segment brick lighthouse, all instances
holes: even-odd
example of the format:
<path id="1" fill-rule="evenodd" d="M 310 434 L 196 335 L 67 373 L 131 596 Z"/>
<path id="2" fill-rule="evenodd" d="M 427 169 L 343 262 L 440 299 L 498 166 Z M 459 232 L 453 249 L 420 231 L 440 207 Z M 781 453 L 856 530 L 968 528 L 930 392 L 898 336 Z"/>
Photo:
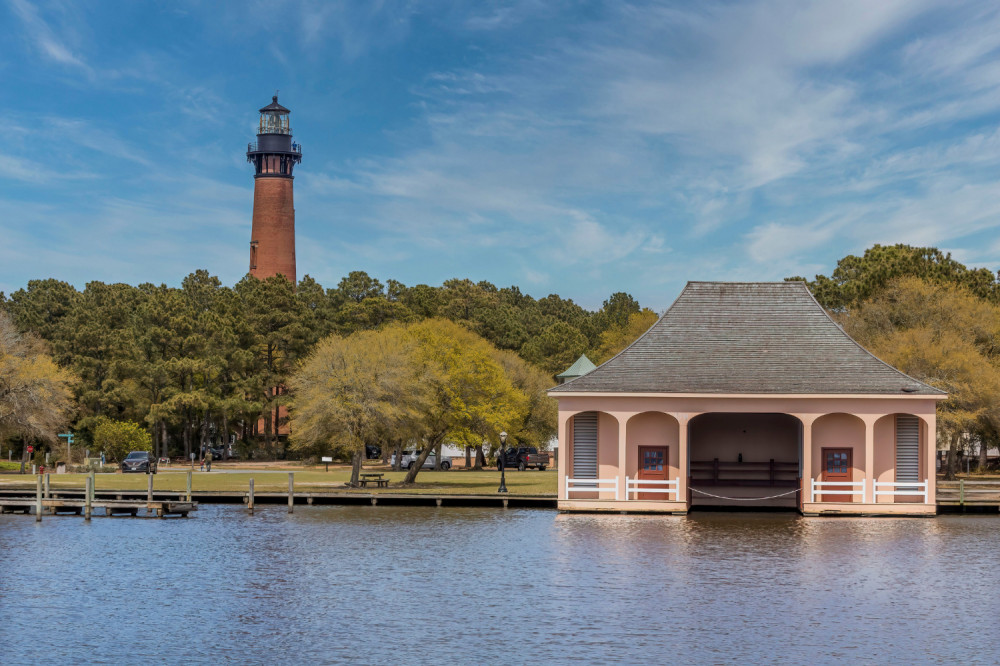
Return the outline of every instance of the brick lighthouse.
<path id="1" fill-rule="evenodd" d="M 255 166 L 255 180 L 249 273 L 260 279 L 280 274 L 296 284 L 295 239 L 295 215 L 293 199 L 293 167 L 301 161 L 301 146 L 292 141 L 292 132 L 289 123 L 289 110 L 278 103 L 276 95 L 270 104 L 261 108 L 257 142 L 248 145 L 247 161 Z"/>

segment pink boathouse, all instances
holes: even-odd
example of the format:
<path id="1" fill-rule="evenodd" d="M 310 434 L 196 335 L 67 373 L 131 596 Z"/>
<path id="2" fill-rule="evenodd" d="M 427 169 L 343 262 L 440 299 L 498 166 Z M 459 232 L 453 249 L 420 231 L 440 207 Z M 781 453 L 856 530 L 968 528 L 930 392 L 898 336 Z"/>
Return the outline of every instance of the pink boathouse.
<path id="1" fill-rule="evenodd" d="M 910 377 L 874 357 L 854 341 L 827 315 L 802 282 L 762 283 L 690 282 L 663 316 L 648 331 L 620 354 L 593 370 L 550 390 L 559 407 L 558 509 L 565 511 L 592 511 L 684 513 L 697 506 L 797 507 L 805 514 L 935 514 L 935 409 L 946 394 Z"/>

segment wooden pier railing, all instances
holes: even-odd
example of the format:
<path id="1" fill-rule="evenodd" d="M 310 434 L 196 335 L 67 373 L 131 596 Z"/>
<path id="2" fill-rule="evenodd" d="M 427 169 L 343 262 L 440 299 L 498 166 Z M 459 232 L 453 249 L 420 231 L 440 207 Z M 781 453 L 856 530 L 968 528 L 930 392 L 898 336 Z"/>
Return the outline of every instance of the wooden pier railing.
<path id="1" fill-rule="evenodd" d="M 97 498 L 94 474 L 86 476 L 83 491 L 76 490 L 52 489 L 49 474 L 37 476 L 35 494 L 28 491 L 16 491 L 11 495 L 4 492 L 0 497 L 0 513 L 12 513 L 33 514 L 36 521 L 41 521 L 44 514 L 71 513 L 82 516 L 89 521 L 95 508 L 103 510 L 105 516 L 127 514 L 136 517 L 140 510 L 145 510 L 147 515 L 163 518 L 171 515 L 185 517 L 192 511 L 197 511 L 197 503 L 190 500 L 190 474 L 188 484 L 188 501 L 154 498 L 153 476 L 149 474 L 145 498 L 135 497 L 129 499 L 123 498 L 121 491 L 116 498 L 103 497 Z"/>
<path id="2" fill-rule="evenodd" d="M 986 480 L 977 480 L 959 479 L 954 481 L 944 481 L 940 479 L 937 483 L 936 496 L 937 504 L 945 506 L 1000 506 L 1000 479 Z"/>

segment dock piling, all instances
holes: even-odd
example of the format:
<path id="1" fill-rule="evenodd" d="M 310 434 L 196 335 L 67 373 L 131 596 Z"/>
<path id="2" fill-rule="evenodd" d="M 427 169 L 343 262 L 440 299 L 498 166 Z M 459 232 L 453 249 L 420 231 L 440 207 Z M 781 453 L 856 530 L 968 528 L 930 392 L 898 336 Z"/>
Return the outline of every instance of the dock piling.
<path id="1" fill-rule="evenodd" d="M 153 474 L 150 473 L 146 475 L 148 479 L 147 484 L 147 501 L 152 503 L 153 497 Z"/>
<path id="2" fill-rule="evenodd" d="M 43 482 L 41 476 L 37 476 L 36 479 L 36 522 L 40 522 L 42 519 L 42 492 Z"/>
<path id="3" fill-rule="evenodd" d="M 89 476 L 90 484 L 88 496 L 91 503 L 95 502 L 96 490 L 96 472 L 92 471 Z"/>
<path id="4" fill-rule="evenodd" d="M 46 473 L 44 476 L 44 498 L 47 499 L 51 498 L 50 489 L 50 474 Z"/>
<path id="5" fill-rule="evenodd" d="M 288 512 L 289 514 L 293 513 L 294 501 L 294 473 L 288 473 Z"/>
<path id="6" fill-rule="evenodd" d="M 250 515 L 253 515 L 254 511 L 254 479 L 250 477 L 249 482 L 248 508 Z"/>
<path id="7" fill-rule="evenodd" d="M 86 482 L 85 502 L 84 515 L 86 521 L 91 521 L 92 511 L 93 496 L 94 488 L 93 489 L 94 482 L 93 477 L 87 477 Z"/>
<path id="8" fill-rule="evenodd" d="M 187 492 L 186 499 L 187 503 L 192 501 L 192 471 L 189 470 L 187 473 L 187 484 L 186 488 Z"/>

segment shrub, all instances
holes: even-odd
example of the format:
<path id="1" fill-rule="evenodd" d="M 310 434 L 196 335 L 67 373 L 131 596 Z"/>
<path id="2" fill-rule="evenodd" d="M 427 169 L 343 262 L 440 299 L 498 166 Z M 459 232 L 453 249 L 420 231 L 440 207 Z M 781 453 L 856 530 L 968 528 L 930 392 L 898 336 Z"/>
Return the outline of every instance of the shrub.
<path id="1" fill-rule="evenodd" d="M 98 450 L 105 454 L 106 462 L 120 462 L 130 451 L 152 451 L 152 438 L 149 432 L 137 423 L 129 421 L 118 421 L 110 419 L 101 419 L 94 431 L 94 444 Z"/>

